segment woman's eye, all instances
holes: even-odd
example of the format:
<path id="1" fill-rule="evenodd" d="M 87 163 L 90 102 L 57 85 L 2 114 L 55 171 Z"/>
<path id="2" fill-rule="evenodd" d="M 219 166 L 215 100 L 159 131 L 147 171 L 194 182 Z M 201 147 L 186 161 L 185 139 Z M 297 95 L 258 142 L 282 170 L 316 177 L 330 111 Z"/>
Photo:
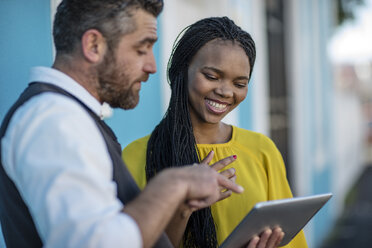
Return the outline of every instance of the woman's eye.
<path id="1" fill-rule="evenodd" d="M 239 88 L 243 88 L 247 86 L 247 84 L 243 83 L 236 83 L 235 86 Z"/>
<path id="2" fill-rule="evenodd" d="M 204 74 L 205 77 L 210 80 L 217 80 L 217 77 L 214 76 L 209 74 Z"/>

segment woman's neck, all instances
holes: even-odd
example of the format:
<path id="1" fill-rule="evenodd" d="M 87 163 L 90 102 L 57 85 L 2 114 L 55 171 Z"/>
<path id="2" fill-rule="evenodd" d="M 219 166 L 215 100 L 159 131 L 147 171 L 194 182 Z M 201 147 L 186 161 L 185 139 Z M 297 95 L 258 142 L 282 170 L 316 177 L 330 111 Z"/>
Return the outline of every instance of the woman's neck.
<path id="1" fill-rule="evenodd" d="M 222 122 L 220 122 L 216 124 L 204 123 L 193 123 L 193 131 L 196 141 L 197 144 L 219 144 L 228 142 L 231 138 L 232 134 L 232 127 Z"/>

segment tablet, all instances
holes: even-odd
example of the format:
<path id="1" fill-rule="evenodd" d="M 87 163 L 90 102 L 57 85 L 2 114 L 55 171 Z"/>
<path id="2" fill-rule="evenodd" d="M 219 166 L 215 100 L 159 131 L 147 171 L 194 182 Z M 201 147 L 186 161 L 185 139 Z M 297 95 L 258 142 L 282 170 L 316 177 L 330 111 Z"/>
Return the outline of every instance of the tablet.
<path id="1" fill-rule="evenodd" d="M 240 248 L 248 244 L 249 240 L 255 235 L 259 235 L 265 228 L 273 228 L 277 226 L 281 227 L 285 235 L 279 246 L 283 246 L 290 242 L 296 235 L 307 223 L 324 205 L 331 197 L 332 193 L 328 193 L 324 194 L 321 194 L 303 197 L 297 197 L 285 199 L 262 202 L 257 203 L 232 232 L 221 245 L 220 248 Z"/>

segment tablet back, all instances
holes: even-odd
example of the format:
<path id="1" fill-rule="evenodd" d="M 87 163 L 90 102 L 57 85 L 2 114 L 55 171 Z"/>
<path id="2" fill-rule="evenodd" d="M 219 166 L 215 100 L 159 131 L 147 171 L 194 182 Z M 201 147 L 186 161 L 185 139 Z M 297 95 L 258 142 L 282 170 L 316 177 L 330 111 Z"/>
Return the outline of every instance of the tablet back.
<path id="1" fill-rule="evenodd" d="M 277 200 L 257 203 L 251 211 L 246 216 L 221 245 L 220 248 L 240 248 L 245 246 L 254 235 L 258 235 L 266 228 L 273 228 L 277 226 L 281 227 L 285 234 L 283 239 L 279 246 L 283 246 L 290 242 L 296 235 L 307 223 L 323 206 L 331 197 L 331 192 L 326 194 L 322 194 L 303 197 L 297 197 L 286 199 Z"/>

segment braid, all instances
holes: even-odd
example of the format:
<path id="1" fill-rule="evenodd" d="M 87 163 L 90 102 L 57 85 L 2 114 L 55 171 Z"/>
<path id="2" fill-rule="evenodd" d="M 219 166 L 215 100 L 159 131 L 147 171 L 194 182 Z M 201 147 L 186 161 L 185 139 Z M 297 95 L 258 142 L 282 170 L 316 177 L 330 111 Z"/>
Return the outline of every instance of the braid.
<path id="1" fill-rule="evenodd" d="M 188 101 L 188 71 L 189 65 L 193 57 L 200 49 L 204 45 L 208 42 L 215 39 L 230 40 L 240 45 L 245 51 L 249 60 L 252 72 L 255 59 L 255 46 L 254 42 L 249 34 L 236 25 L 233 21 L 226 17 L 214 17 L 200 20 L 185 29 L 179 36 L 182 34 L 181 38 L 176 40 L 168 66 L 168 77 L 172 93 L 170 99 L 169 106 L 161 122 L 156 126 L 149 139 L 147 148 L 146 169 L 146 176 L 148 181 L 158 172 L 166 168 L 182 166 L 200 162 L 200 158 L 197 148 L 190 117 Z M 184 247 L 195 247 L 212 248 L 217 247 L 216 229 L 211 212 L 211 208 L 205 208 L 195 212 L 191 215 L 186 228 L 183 241 Z"/>

